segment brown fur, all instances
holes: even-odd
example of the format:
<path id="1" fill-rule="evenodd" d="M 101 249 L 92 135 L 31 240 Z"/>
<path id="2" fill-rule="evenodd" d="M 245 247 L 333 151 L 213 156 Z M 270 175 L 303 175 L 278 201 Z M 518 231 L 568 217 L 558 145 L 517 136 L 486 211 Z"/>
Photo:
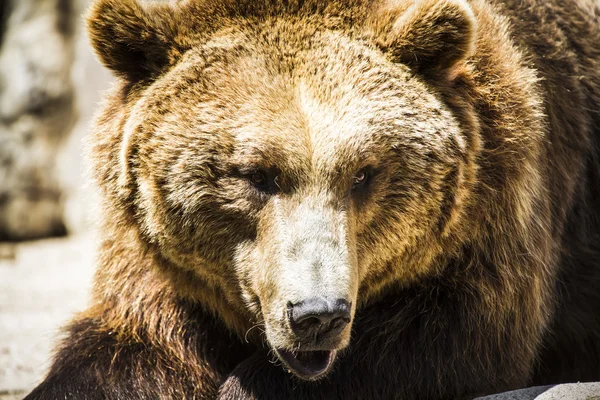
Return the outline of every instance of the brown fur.
<path id="1" fill-rule="evenodd" d="M 366 1 L 189 1 L 167 6 L 139 6 L 135 1 L 97 0 L 89 16 L 90 37 L 102 61 L 121 78 L 99 115 L 91 140 L 96 177 L 105 194 L 104 240 L 94 294 L 94 306 L 75 321 L 47 379 L 29 398 L 46 398 L 66 394 L 127 398 L 178 397 L 218 398 L 344 398 L 455 399 L 542 383 L 600 379 L 600 298 L 596 289 L 600 280 L 600 207 L 597 194 L 600 181 L 600 49 L 599 10 L 591 2 L 485 1 L 480 0 Z M 337 346 L 346 347 L 329 376 L 316 383 L 300 382 L 269 362 L 268 348 L 292 346 L 280 304 L 298 294 L 296 270 L 323 263 L 317 284 L 322 291 L 343 290 L 353 299 L 352 339 L 348 327 Z M 372 170 L 372 180 L 363 193 L 348 191 L 354 175 L 365 166 Z M 259 169 L 274 180 L 268 190 L 258 191 L 245 180 Z M 68 383 L 65 370 L 79 377 Z"/>

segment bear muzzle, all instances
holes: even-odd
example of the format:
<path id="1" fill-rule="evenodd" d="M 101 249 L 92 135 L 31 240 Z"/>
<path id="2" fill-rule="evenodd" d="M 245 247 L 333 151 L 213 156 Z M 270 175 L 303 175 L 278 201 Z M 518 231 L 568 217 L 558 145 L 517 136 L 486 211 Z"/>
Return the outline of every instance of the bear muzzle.
<path id="1" fill-rule="evenodd" d="M 296 303 L 289 302 L 287 306 L 287 314 L 288 322 L 297 344 L 296 350 L 276 349 L 276 353 L 288 370 L 304 380 L 315 380 L 323 376 L 330 370 L 337 355 L 337 350 L 344 341 L 342 333 L 351 323 L 351 303 L 344 299 L 329 300 L 321 297 L 313 297 Z"/>
<path id="2" fill-rule="evenodd" d="M 290 326 L 298 341 L 301 345 L 319 347 L 339 335 L 349 323 L 351 319 L 351 305 L 346 299 L 337 299 L 333 301 L 318 297 L 314 297 L 294 304 L 288 302 L 287 314 Z"/>

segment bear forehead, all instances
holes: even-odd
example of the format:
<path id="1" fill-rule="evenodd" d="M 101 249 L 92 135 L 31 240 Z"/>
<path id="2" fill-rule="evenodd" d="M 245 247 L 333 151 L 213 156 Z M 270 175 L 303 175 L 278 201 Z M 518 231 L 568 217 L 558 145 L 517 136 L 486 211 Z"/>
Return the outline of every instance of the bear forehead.
<path id="1" fill-rule="evenodd" d="M 423 152 L 443 152 L 448 139 L 460 136 L 449 111 L 434 93 L 405 66 L 393 63 L 367 43 L 339 32 L 323 30 L 294 30 L 292 24 L 285 20 L 247 29 L 224 30 L 205 43 L 189 51 L 175 67 L 146 90 L 144 105 L 154 117 L 147 124 L 170 129 L 185 129 L 206 135 L 218 135 L 220 143 L 229 142 L 228 150 L 242 163 L 267 164 L 286 164 L 323 169 L 358 168 L 379 163 L 381 154 L 396 146 L 409 146 Z M 186 137 L 194 143 L 195 137 L 191 134 Z"/>

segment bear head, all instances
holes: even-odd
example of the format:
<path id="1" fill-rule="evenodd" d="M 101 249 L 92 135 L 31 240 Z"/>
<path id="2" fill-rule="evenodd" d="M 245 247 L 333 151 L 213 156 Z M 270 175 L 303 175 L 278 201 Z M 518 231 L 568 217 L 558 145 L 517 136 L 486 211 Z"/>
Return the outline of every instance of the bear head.
<path id="1" fill-rule="evenodd" d="M 197 292 L 191 296 L 217 314 L 226 307 L 241 307 L 240 319 L 263 326 L 267 343 L 290 370 L 303 379 L 317 379 L 329 371 L 337 352 L 348 345 L 356 308 L 376 298 L 383 288 L 391 284 L 405 285 L 435 273 L 429 261 L 436 257 L 440 240 L 452 233 L 464 208 L 474 141 L 461 120 L 444 99 L 439 88 L 453 85 L 465 68 L 475 42 L 475 17 L 464 0 L 326 1 L 228 0 L 224 1 L 196 0 L 144 6 L 133 0 L 97 0 L 92 7 L 88 21 L 91 41 L 101 61 L 119 77 L 124 89 L 115 146 L 95 150 L 118 153 L 109 167 L 111 179 L 101 183 L 114 207 L 128 210 L 144 241 L 155 248 L 173 269 L 184 271 L 198 283 Z M 220 292 L 222 299 L 207 299 L 207 292 Z"/>

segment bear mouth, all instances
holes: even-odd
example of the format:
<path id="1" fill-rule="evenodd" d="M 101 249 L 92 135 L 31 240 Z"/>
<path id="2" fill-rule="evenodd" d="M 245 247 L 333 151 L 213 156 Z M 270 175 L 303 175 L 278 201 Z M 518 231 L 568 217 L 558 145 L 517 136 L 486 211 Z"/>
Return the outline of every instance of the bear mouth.
<path id="1" fill-rule="evenodd" d="M 300 378 L 306 380 L 315 380 L 324 376 L 331 368 L 335 359 L 337 352 L 336 350 L 322 351 L 291 351 L 279 349 L 276 352 L 280 359 L 285 365 L 289 371 L 293 373 Z"/>

